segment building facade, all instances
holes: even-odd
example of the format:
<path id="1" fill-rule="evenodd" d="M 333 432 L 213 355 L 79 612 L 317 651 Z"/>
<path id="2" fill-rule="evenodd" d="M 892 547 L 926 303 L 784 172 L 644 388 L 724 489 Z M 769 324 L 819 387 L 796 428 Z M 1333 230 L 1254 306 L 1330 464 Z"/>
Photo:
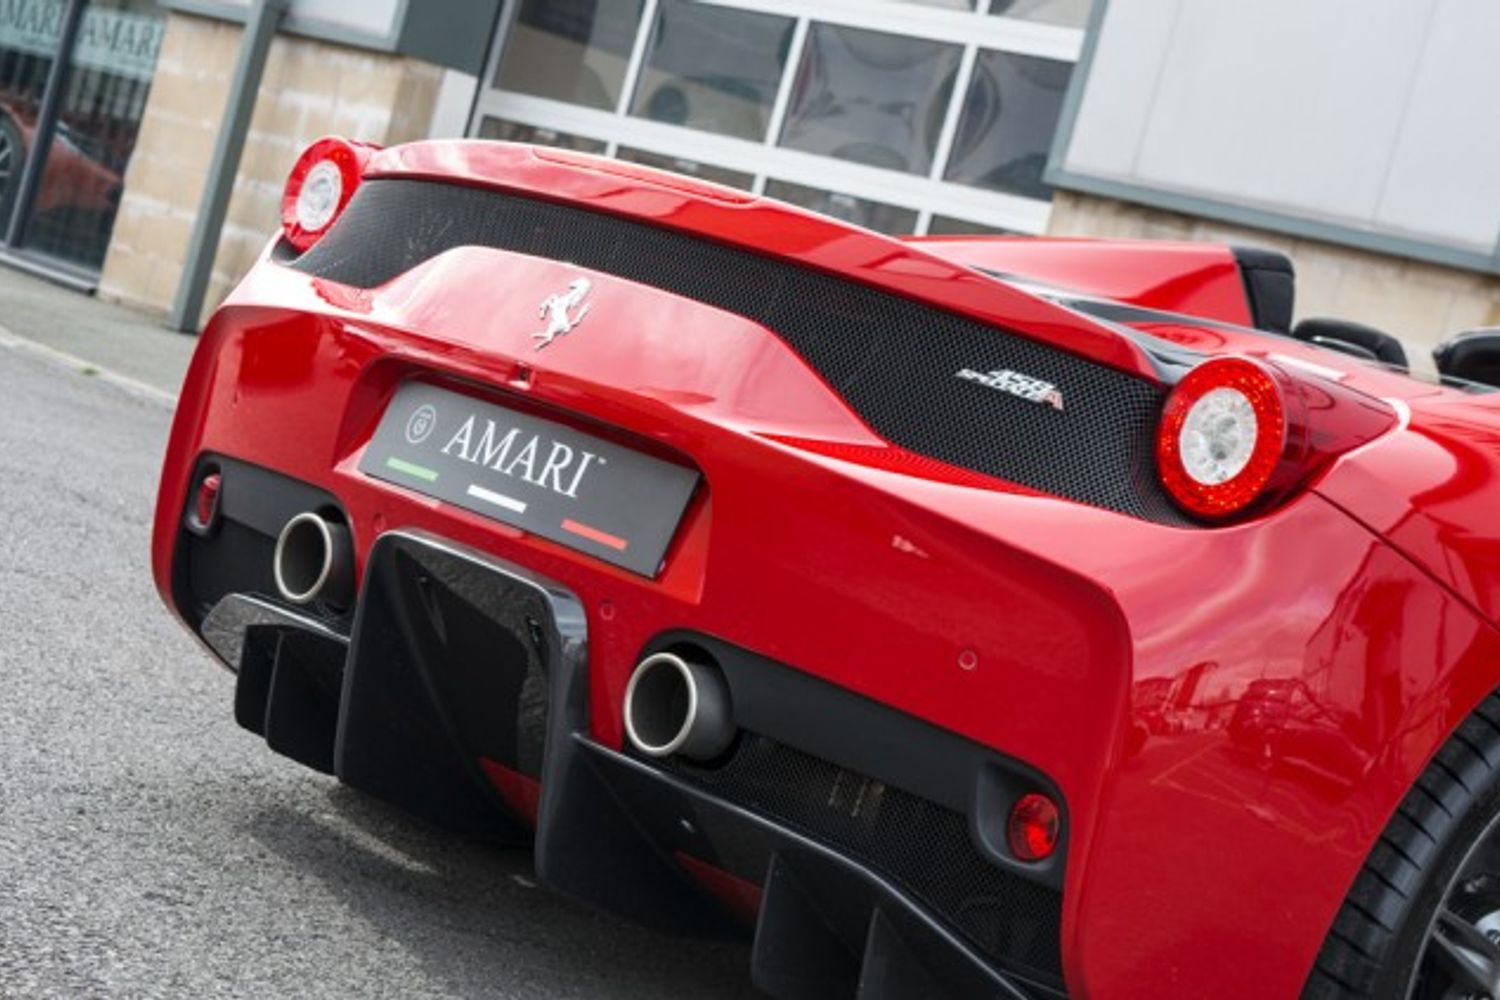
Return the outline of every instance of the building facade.
<path id="1" fill-rule="evenodd" d="M 37 265 L 85 284 L 103 264 L 139 127 L 144 117 L 165 27 L 165 13 L 149 0 L 0 0 L 0 258 Z"/>
<path id="2" fill-rule="evenodd" d="M 1299 268 L 1300 315 L 1346 315 L 1426 345 L 1460 329 L 1500 322 L 1500 181 L 1487 170 L 1500 130 L 1482 128 L 1499 71 L 1483 52 L 1500 34 L 1500 6 L 1444 0 L 1269 0 L 1253 5 L 1216 0 L 514 0 L 0 0 L 0 258 L 59 273 L 110 298 L 165 313 L 188 272 L 191 232 L 208 186 L 233 184 L 225 222 L 206 275 L 208 308 L 224 297 L 277 226 L 283 174 L 301 146 L 328 132 L 380 143 L 462 135 L 553 144 L 671 169 L 805 206 L 891 234 L 1010 233 L 1211 239 L 1284 249 Z M 230 178 L 209 176 L 247 23 L 265 2 L 285 8 L 258 85 L 244 153 Z M 4 167 L 9 134 L 30 171 Z"/>
<path id="3" fill-rule="evenodd" d="M 1088 0 L 819 0 L 740 0 L 706 3 L 689 0 L 518 0 L 501 25 L 470 124 L 473 135 L 554 143 L 672 169 L 795 203 L 890 233 L 1046 231 L 1050 195 L 1043 174 L 1074 64 L 1082 50 Z"/>
<path id="4" fill-rule="evenodd" d="M 1402 338 L 1414 363 L 1430 367 L 1429 348 L 1458 331 L 1500 325 L 1500 176 L 1491 166 L 1500 154 L 1500 64 L 1489 55 L 1500 38 L 1500 5 L 1470 0 L 1260 0 L 1100 0 L 1046 176 L 1058 189 L 1048 231 L 1061 235 L 1202 239 L 1264 246 L 1286 252 L 1297 266 L 1298 316 L 1338 316 L 1363 322 Z"/>

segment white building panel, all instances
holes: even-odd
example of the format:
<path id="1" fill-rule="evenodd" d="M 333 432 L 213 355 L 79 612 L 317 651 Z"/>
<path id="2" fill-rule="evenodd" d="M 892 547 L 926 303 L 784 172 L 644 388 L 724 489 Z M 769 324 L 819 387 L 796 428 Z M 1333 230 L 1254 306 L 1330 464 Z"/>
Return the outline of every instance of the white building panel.
<path id="1" fill-rule="evenodd" d="M 1500 38 L 1500 4 L 1492 0 L 1438 0 L 1426 41 L 1421 70 L 1410 93 L 1403 127 L 1391 159 L 1388 178 L 1376 220 L 1384 228 L 1491 250 L 1500 231 L 1500 60 L 1495 57 Z"/>
<path id="2" fill-rule="evenodd" d="M 1152 110 L 1152 97 L 1161 74 L 1182 0 L 1113 0 L 1106 8 L 1093 57 L 1084 101 L 1081 105 L 1066 162 L 1068 169 L 1077 173 L 1128 181 L 1133 179 L 1141 138 L 1145 133 Z"/>
<path id="3" fill-rule="evenodd" d="M 1500 145 L 1500 62 L 1492 54 L 1500 29 L 1500 3 L 1485 0 L 1110 0 L 1062 166 L 1070 174 L 1372 233 L 1414 238 L 1450 247 L 1489 252 L 1500 229 Z"/>

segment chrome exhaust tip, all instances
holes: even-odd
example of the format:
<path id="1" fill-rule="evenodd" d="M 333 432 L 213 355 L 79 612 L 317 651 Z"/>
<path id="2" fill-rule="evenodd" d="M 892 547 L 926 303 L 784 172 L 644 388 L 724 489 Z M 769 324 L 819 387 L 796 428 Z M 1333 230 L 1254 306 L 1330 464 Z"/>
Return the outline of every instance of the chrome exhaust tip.
<path id="1" fill-rule="evenodd" d="M 293 604 L 304 605 L 320 600 L 336 607 L 347 607 L 353 595 L 353 559 L 351 538 L 347 526 L 331 522 L 315 512 L 304 512 L 290 519 L 279 533 L 273 557 L 274 580 L 279 594 Z"/>
<path id="2" fill-rule="evenodd" d="M 678 753 L 699 760 L 712 760 L 729 748 L 736 734 L 727 682 L 717 666 L 691 661 L 676 654 L 663 652 L 647 657 L 635 669 L 625 690 L 624 715 L 627 737 L 634 748 L 648 756 L 662 758 Z"/>

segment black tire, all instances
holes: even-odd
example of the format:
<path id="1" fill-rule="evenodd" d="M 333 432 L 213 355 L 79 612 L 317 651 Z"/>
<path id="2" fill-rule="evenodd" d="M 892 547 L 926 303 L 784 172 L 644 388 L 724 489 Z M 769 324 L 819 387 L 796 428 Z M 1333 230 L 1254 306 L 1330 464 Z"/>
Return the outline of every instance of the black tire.
<path id="1" fill-rule="evenodd" d="M 0 111 L 0 236 L 3 236 L 20 182 L 25 158 L 24 141 L 20 130 L 12 118 Z"/>
<path id="2" fill-rule="evenodd" d="M 1452 972 L 1456 941 L 1482 923 L 1484 932 L 1492 932 L 1500 914 L 1500 733 L 1500 696 L 1492 694 L 1465 720 L 1434 757 L 1404 799 L 1365 862 L 1336 918 L 1303 992 L 1304 1000 L 1350 1000 L 1355 997 L 1394 1000 L 1464 997 L 1498 993 L 1458 984 Z M 1490 983 L 1500 974 L 1500 945 L 1480 941 L 1460 957 L 1474 956 L 1488 967 Z M 1443 907 L 1443 931 L 1435 924 Z M 1459 924 L 1449 914 L 1467 914 Z"/>

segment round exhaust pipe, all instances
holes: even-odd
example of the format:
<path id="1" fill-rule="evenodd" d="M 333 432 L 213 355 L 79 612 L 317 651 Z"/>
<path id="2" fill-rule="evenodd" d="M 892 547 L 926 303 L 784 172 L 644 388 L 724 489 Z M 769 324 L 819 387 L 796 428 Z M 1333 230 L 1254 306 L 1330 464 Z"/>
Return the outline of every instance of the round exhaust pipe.
<path id="1" fill-rule="evenodd" d="M 690 661 L 676 654 L 664 652 L 648 656 L 636 668 L 626 687 L 624 709 L 626 732 L 633 747 L 650 757 L 666 757 L 677 753 L 699 760 L 710 760 L 722 754 L 731 744 L 737 731 L 732 719 L 729 688 L 720 670 L 714 665 Z"/>
<path id="2" fill-rule="evenodd" d="M 273 557 L 273 568 L 276 587 L 281 596 L 294 604 L 303 605 L 319 600 L 336 607 L 347 607 L 353 596 L 353 557 L 350 533 L 345 525 L 332 522 L 315 512 L 305 512 L 292 517 L 280 531 Z"/>

